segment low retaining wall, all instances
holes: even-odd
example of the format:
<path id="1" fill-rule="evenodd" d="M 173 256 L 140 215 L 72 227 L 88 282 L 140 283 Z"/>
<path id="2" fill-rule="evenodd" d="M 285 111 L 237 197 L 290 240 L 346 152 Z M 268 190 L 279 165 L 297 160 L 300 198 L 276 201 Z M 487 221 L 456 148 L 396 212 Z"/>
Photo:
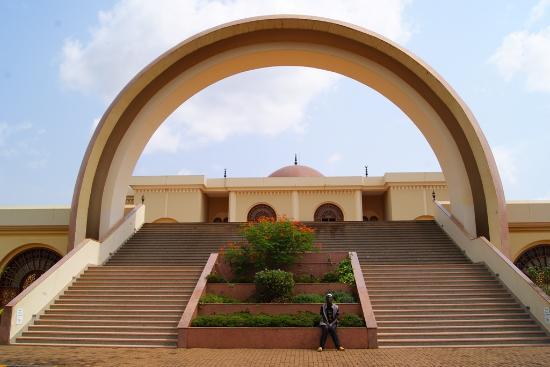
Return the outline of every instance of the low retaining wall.
<path id="1" fill-rule="evenodd" d="M 187 330 L 187 348 L 251 348 L 310 349 L 319 345 L 320 333 L 320 329 L 316 327 L 252 327 L 230 328 L 206 327 L 189 327 Z M 342 327 L 338 329 L 338 336 L 343 347 L 350 349 L 363 349 L 368 347 L 367 328 L 350 328 Z M 330 336 L 327 339 L 327 348 L 335 348 Z"/>
<path id="2" fill-rule="evenodd" d="M 320 311 L 321 304 L 309 303 L 253 303 L 249 304 L 239 303 L 237 304 L 200 304 L 198 308 L 198 314 L 201 315 L 224 314 L 239 312 L 249 312 L 253 314 L 265 313 L 266 314 L 294 314 L 300 312 L 307 311 L 315 313 L 319 313 Z M 348 314 L 362 315 L 361 305 L 357 303 L 338 303 L 341 315 Z"/>
<path id="3" fill-rule="evenodd" d="M 306 253 L 292 266 L 287 270 L 296 275 L 312 275 L 316 277 L 321 277 L 326 273 L 335 269 L 342 260 L 348 257 L 348 252 L 330 252 L 326 253 Z M 232 279 L 234 275 L 229 265 L 220 259 L 216 262 L 215 272 L 227 279 Z"/>
<path id="4" fill-rule="evenodd" d="M 212 293 L 229 297 L 234 298 L 241 301 L 245 301 L 254 295 L 255 291 L 255 285 L 252 283 L 208 283 L 206 286 L 206 293 L 208 294 Z M 295 294 L 309 293 L 324 294 L 329 291 L 344 291 L 350 293 L 355 293 L 355 287 L 346 284 L 338 283 L 296 283 L 293 292 Z"/>

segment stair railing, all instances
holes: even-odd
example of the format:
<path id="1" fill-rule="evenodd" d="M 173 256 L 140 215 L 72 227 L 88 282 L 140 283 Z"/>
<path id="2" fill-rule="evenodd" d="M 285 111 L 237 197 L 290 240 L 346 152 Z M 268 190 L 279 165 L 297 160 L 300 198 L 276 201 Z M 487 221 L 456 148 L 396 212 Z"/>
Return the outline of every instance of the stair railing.
<path id="1" fill-rule="evenodd" d="M 143 225 L 145 216 L 145 205 L 138 205 L 121 220 L 108 234 L 101 242 L 89 239 L 82 241 L 39 278 L 6 305 L 0 321 L 0 344 L 8 344 L 12 341 L 44 310 L 52 304 L 57 297 L 62 292 L 90 265 L 100 265 L 130 237 Z"/>
<path id="2" fill-rule="evenodd" d="M 546 332 L 550 334 L 550 297 L 541 289 L 537 286 L 520 270 L 497 248 L 483 236 L 479 237 L 474 237 L 465 230 L 463 225 L 437 201 L 434 201 L 435 213 L 435 220 L 439 225 L 460 248 L 465 252 L 466 256 L 474 262 L 484 263 L 502 282 L 530 312 Z"/>
<path id="3" fill-rule="evenodd" d="M 367 330 L 368 348 L 371 349 L 378 348 L 377 331 L 377 324 L 368 292 L 358 257 L 356 252 L 349 252 L 349 256 L 351 261 L 353 271 L 357 290 Z"/>

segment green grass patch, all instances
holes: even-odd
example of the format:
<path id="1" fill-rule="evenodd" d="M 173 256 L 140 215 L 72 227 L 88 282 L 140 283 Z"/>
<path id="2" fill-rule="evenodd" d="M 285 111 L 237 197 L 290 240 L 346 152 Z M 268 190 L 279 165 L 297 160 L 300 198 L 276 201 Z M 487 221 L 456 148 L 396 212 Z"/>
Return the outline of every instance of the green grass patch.
<path id="1" fill-rule="evenodd" d="M 290 301 L 292 303 L 325 303 L 325 295 L 319 294 L 299 294 L 292 297 Z M 355 303 L 357 302 L 354 296 L 350 293 L 345 292 L 341 291 L 328 291 L 333 295 L 333 299 L 335 303 Z"/>
<path id="2" fill-rule="evenodd" d="M 222 295 L 212 294 L 205 294 L 200 298 L 199 302 L 200 304 L 219 303 L 224 303 L 228 304 L 235 303 L 240 303 L 242 302 L 234 298 Z"/>
<path id="3" fill-rule="evenodd" d="M 300 312 L 296 314 L 285 314 L 277 315 L 257 314 L 255 315 L 248 312 L 237 312 L 239 313 L 210 315 L 199 316 L 192 321 L 192 326 L 197 327 L 314 327 L 319 325 L 321 315 L 309 312 Z M 352 314 L 346 314 L 341 317 L 340 326 L 349 327 L 357 327 L 364 326 L 364 322 L 359 316 Z"/>

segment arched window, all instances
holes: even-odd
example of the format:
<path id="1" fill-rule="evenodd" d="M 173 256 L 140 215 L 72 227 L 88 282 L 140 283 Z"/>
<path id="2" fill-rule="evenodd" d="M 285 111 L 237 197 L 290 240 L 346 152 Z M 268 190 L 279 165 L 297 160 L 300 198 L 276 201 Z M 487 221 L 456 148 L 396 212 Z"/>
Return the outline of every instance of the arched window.
<path id="1" fill-rule="evenodd" d="M 342 210 L 336 205 L 327 203 L 319 206 L 315 212 L 314 217 L 314 221 L 325 222 L 330 222 L 343 221 L 344 218 Z"/>
<path id="2" fill-rule="evenodd" d="M 247 221 L 251 222 L 252 221 L 256 221 L 262 217 L 272 218 L 276 219 L 276 213 L 274 209 L 270 206 L 266 204 L 259 204 L 251 208 L 247 216 Z"/>
<path id="3" fill-rule="evenodd" d="M 541 244 L 527 250 L 520 255 L 515 262 L 516 266 L 526 274 L 529 267 L 546 267 L 550 266 L 550 244 Z"/>
<path id="4" fill-rule="evenodd" d="M 7 263 L 0 277 L 0 300 L 2 308 L 5 305 L 44 273 L 62 257 L 53 251 L 43 248 L 33 248 L 24 251 L 18 254 Z"/>

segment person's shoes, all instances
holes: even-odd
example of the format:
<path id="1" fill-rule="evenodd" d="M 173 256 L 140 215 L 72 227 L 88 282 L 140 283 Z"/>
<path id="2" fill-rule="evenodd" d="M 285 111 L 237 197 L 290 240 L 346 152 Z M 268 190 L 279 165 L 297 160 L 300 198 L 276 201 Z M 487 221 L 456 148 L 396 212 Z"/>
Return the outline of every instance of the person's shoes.
<path id="1" fill-rule="evenodd" d="M 322 347 L 318 347 L 317 351 L 320 352 L 324 351 L 323 350 L 323 348 Z"/>
<path id="2" fill-rule="evenodd" d="M 336 350 L 341 351 L 345 351 L 345 348 L 341 346 Z"/>

